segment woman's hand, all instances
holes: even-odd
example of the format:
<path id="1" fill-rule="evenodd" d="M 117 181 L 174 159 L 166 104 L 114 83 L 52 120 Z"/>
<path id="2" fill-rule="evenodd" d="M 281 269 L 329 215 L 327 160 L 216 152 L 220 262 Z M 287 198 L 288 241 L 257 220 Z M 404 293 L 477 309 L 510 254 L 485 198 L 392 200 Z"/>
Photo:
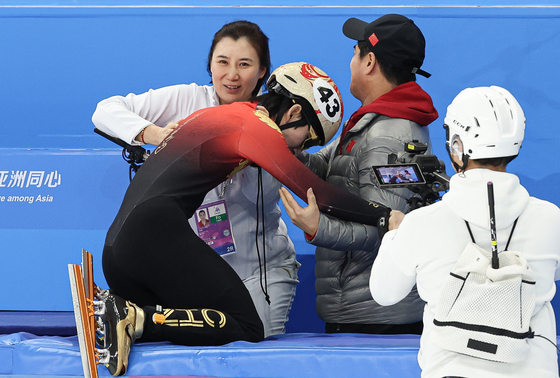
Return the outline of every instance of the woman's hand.
<path id="1" fill-rule="evenodd" d="M 143 144 L 159 145 L 178 125 L 178 122 L 170 122 L 164 127 L 160 127 L 153 124 L 149 125 L 140 132 L 135 139 Z"/>

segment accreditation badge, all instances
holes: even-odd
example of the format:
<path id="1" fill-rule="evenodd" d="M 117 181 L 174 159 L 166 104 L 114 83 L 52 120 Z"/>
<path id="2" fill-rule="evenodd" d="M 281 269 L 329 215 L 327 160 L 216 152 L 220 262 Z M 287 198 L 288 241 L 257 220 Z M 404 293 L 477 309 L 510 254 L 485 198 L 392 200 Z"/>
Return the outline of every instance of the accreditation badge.
<path id="1" fill-rule="evenodd" d="M 208 245 L 221 255 L 232 253 L 236 251 L 235 243 L 231 226 L 229 219 L 225 200 L 221 200 L 211 203 L 205 204 L 198 208 L 195 213 L 195 217 L 197 225 L 196 229 L 199 237 Z"/>

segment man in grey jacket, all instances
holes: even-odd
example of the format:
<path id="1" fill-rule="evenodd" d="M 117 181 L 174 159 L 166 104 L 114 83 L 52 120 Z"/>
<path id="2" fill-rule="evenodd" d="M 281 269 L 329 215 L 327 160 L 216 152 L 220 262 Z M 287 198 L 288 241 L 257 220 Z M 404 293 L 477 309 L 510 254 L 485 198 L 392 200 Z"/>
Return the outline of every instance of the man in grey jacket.
<path id="1" fill-rule="evenodd" d="M 380 189 L 373 180 L 372 165 L 387 165 L 389 153 L 403 154 L 405 143 L 415 140 L 428 144 L 431 152 L 428 125 L 438 117 L 430 96 L 416 84 L 416 73 L 429 78 L 428 73 L 420 69 L 424 59 L 425 41 L 421 32 L 412 20 L 400 15 L 390 14 L 368 23 L 352 17 L 344 23 L 343 32 L 347 37 L 358 41 L 350 64 L 351 74 L 350 92 L 363 104 L 346 123 L 339 138 L 315 154 L 303 153 L 298 157 L 322 178 L 363 198 L 406 213 L 410 209 L 407 200 L 414 194 L 406 188 Z M 281 194 L 287 212 L 294 224 L 305 231 L 308 242 L 317 246 L 315 271 L 318 315 L 326 324 L 326 332 L 389 333 L 421 333 L 423 304 L 415 289 L 399 303 L 383 308 L 373 300 L 369 290 L 370 271 L 380 244 L 377 227 L 343 221 L 318 212 L 312 191 L 308 192 L 308 207 L 302 209 L 285 191 Z"/>

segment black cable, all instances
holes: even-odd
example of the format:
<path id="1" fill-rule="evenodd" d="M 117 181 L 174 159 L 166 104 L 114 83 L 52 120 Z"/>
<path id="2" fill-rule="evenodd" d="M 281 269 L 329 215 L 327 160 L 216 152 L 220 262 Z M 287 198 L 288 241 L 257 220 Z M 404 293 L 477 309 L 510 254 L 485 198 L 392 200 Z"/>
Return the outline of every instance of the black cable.
<path id="1" fill-rule="evenodd" d="M 560 348 L 552 341 L 546 337 L 541 335 L 534 335 L 534 337 L 539 337 L 544 339 L 549 342 L 556 348 L 558 352 L 560 352 Z"/>
<path id="2" fill-rule="evenodd" d="M 257 215 L 256 224 L 256 237 L 255 239 L 259 264 L 259 272 L 261 289 L 263 293 L 268 304 L 271 303 L 267 288 L 268 288 L 267 283 L 266 254 L 266 234 L 264 218 L 264 193 L 262 179 L 262 168 L 258 166 L 258 181 L 256 205 L 256 211 Z M 263 233 L 262 240 L 263 248 L 263 252 L 262 265 L 261 262 L 261 257 L 259 247 L 259 224 L 262 223 Z M 264 285 L 263 282 L 263 267 L 264 269 Z M 259 206 L 259 201 L 260 203 L 260 209 Z"/>

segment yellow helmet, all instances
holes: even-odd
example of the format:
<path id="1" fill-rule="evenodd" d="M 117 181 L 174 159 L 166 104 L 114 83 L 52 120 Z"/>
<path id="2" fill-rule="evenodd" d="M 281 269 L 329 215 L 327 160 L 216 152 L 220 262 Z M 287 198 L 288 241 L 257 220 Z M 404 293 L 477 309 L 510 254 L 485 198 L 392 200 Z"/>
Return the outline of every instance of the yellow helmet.
<path id="1" fill-rule="evenodd" d="M 336 133 L 341 123 L 343 114 L 343 105 L 340 93 L 334 81 L 321 69 L 311 64 L 302 62 L 284 64 L 273 71 L 267 83 L 268 90 L 285 96 L 294 100 L 302 106 L 304 116 L 314 131 L 314 144 L 324 145 L 328 143 Z"/>

